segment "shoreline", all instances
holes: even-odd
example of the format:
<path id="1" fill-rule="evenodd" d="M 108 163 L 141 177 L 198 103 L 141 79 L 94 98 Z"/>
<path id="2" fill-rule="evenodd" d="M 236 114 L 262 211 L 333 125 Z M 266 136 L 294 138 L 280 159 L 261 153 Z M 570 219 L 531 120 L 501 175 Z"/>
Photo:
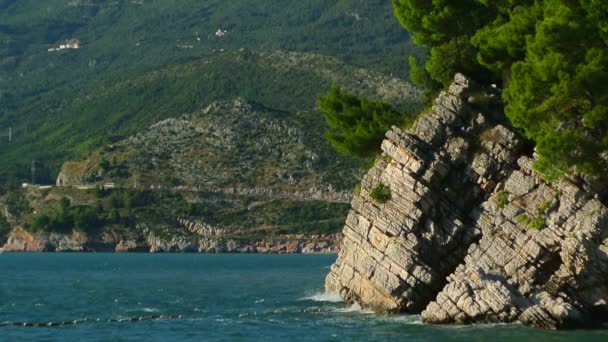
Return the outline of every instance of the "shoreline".
<path id="1" fill-rule="evenodd" d="M 338 255 L 339 251 L 323 252 L 216 252 L 218 253 L 210 252 L 127 252 L 105 251 L 0 251 L 0 254 L 67 254 L 97 254 L 134 255 Z"/>
<path id="2" fill-rule="evenodd" d="M 335 254 L 339 252 L 342 234 L 296 235 L 270 236 L 265 238 L 251 239 L 222 236 L 207 236 L 203 235 L 193 236 L 174 235 L 170 236 L 159 235 L 147 230 L 143 230 L 138 234 L 102 234 L 90 235 L 80 232 L 73 232 L 69 234 L 49 233 L 33 233 L 18 227 L 10 233 L 6 242 L 0 247 L 3 252 L 11 252 L 24 253 L 33 252 L 66 253 L 76 252 L 91 253 L 202 253 L 215 254 L 219 253 L 242 254 Z"/>

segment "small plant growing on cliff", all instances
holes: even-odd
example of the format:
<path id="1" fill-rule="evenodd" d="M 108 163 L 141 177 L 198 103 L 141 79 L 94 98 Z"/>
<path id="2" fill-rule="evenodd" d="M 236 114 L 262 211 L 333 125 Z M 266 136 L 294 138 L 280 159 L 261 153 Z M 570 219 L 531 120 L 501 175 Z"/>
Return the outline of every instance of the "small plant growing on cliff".
<path id="1" fill-rule="evenodd" d="M 541 230 L 545 228 L 546 226 L 546 222 L 543 217 L 531 218 L 529 217 L 525 214 L 521 214 L 517 216 L 516 215 L 516 220 L 527 228 L 530 229 Z"/>
<path id="2" fill-rule="evenodd" d="M 544 229 L 546 226 L 546 222 L 543 217 L 540 217 L 533 219 L 527 224 L 527 228 L 531 229 L 540 230 Z"/>
<path id="3" fill-rule="evenodd" d="M 391 192 L 390 188 L 381 183 L 380 183 L 375 187 L 373 188 L 370 194 L 371 198 L 378 203 L 382 204 L 385 203 L 391 199 Z"/>
<path id="4" fill-rule="evenodd" d="M 361 186 L 359 183 L 354 189 L 353 191 L 354 195 L 359 196 L 361 192 Z"/>
<path id="5" fill-rule="evenodd" d="M 498 206 L 498 208 L 503 208 L 508 204 L 509 200 L 509 192 L 503 190 L 499 192 L 496 202 Z"/>

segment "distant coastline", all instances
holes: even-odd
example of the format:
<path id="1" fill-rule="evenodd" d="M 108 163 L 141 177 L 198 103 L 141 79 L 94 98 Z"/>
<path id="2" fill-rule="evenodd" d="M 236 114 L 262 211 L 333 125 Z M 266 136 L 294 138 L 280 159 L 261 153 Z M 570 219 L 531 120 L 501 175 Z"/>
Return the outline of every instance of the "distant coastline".
<path id="1" fill-rule="evenodd" d="M 108 234 L 102 234 L 91 236 L 81 232 L 74 232 L 70 234 L 50 233 L 32 233 L 18 226 L 10 233 L 6 242 L 1 248 L 0 252 L 57 252 L 126 253 L 229 253 L 246 254 L 250 253 L 265 254 L 334 254 L 338 252 L 341 238 L 341 234 L 307 235 L 280 235 L 259 239 L 234 238 L 217 236 L 213 237 L 189 236 L 162 236 L 148 230 L 143 230 L 141 235 L 123 236 Z"/>

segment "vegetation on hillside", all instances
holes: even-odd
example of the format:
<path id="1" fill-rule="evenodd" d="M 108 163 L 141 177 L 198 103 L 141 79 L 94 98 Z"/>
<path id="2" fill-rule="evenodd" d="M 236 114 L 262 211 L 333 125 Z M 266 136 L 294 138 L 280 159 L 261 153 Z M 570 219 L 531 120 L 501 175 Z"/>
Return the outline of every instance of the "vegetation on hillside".
<path id="1" fill-rule="evenodd" d="M 40 190 L 33 188 L 23 190 L 16 193 L 26 205 L 18 210 L 13 210 L 12 215 L 29 231 L 41 233 L 70 233 L 74 231 L 84 232 L 92 236 L 105 232 L 120 231 L 136 232 L 137 226 L 144 226 L 156 231 L 163 231 L 164 235 L 181 234 L 176 223 L 176 218 L 189 218 L 209 224 L 215 227 L 226 229 L 227 235 L 242 238 L 258 238 L 276 235 L 303 233 L 312 234 L 337 233 L 342 226 L 349 208 L 348 204 L 317 201 L 275 200 L 261 197 L 230 195 L 205 192 L 188 192 L 123 189 L 102 189 L 80 190 L 69 187 L 60 187 L 47 190 Z M 0 214 L 0 241 L 6 238 L 8 227 L 4 217 Z"/>
<path id="2" fill-rule="evenodd" d="M 161 121 L 149 127 L 140 129 L 136 135 L 96 150 L 83 160 L 66 162 L 62 168 L 61 185 L 99 184 L 114 183 L 120 187 L 173 187 L 180 186 L 218 191 L 233 189 L 276 191 L 286 193 L 298 191 L 311 192 L 322 190 L 344 191 L 351 188 L 358 180 L 361 161 L 340 157 L 322 137 L 324 126 L 309 113 L 287 113 L 275 110 L 239 98 L 234 100 L 215 102 L 202 110 Z"/>
<path id="3" fill-rule="evenodd" d="M 538 158 L 535 167 L 549 179 L 556 179 L 573 170 L 590 174 L 602 174 L 608 166 L 606 155 L 608 151 L 608 71 L 608 3 L 600 0 L 536 0 L 514 1 L 460 0 L 425 1 L 411 0 L 393 0 L 396 15 L 405 28 L 411 33 L 414 41 L 429 48 L 429 56 L 423 65 L 419 65 L 414 57 L 410 59 L 412 80 L 425 88 L 430 97 L 449 83 L 455 72 L 462 72 L 479 81 L 501 84 L 504 88 L 505 112 L 511 123 L 536 144 Z"/>
<path id="4" fill-rule="evenodd" d="M 39 182 L 51 182 L 64 160 L 86 156 L 92 149 L 118 140 L 162 119 L 197 110 L 213 101 L 230 99 L 240 96 L 269 107 L 291 112 L 312 110 L 315 97 L 330 87 L 335 75 L 325 73 L 328 63 L 336 66 L 335 58 L 355 66 L 401 77 L 407 74 L 403 56 L 415 50 L 404 31 L 393 21 L 390 4 L 383 0 L 314 1 L 250 0 L 237 2 L 180 0 L 176 1 L 83 1 L 49 0 L 42 7 L 37 0 L 0 0 L 0 152 L 3 162 L 0 166 L 0 183 L 28 180 L 32 159 L 37 161 L 37 178 Z M 271 52 L 276 50 L 314 53 L 332 58 L 311 58 L 295 67 L 289 63 L 295 56 Z M 46 51 L 71 38 L 79 39 L 82 47 L 78 50 Z M 9 145 L 5 137 L 8 127 L 13 127 L 13 142 Z M 365 79 L 354 79 L 340 84 L 365 84 Z M 214 35 L 219 28 L 228 31 L 224 37 Z"/>

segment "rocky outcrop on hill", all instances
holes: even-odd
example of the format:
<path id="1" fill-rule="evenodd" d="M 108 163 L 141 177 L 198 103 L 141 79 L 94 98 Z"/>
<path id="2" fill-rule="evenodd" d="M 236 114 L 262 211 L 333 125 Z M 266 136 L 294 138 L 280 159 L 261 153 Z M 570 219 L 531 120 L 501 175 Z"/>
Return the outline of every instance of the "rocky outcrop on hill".
<path id="1" fill-rule="evenodd" d="M 349 199 L 345 189 L 350 189 L 359 175 L 357 162 L 340 157 L 322 137 L 322 129 L 304 128 L 307 124 L 300 114 L 278 111 L 238 98 L 231 101 L 215 102 L 198 111 L 161 121 L 124 140 L 97 150 L 83 161 L 71 161 L 64 164 L 57 178 L 56 186 L 103 186 L 110 183 L 114 187 L 149 189 L 177 189 L 241 194 L 247 195 L 342 201 Z"/>
<path id="2" fill-rule="evenodd" d="M 382 146 L 383 156 L 363 179 L 360 194 L 353 199 L 352 208 L 343 231 L 344 238 L 339 256 L 326 280 L 326 289 L 340 293 L 343 298 L 380 311 L 422 313 L 423 321 L 440 324 L 520 321 L 525 324 L 545 328 L 562 328 L 586 324 L 608 313 L 608 209 L 583 181 L 568 179 L 550 185 L 532 170 L 532 159 L 526 157 L 522 144 L 510 128 L 492 122 L 492 96 L 461 75 L 457 75 L 452 86 L 440 95 L 430 112 L 420 118 L 413 128 L 405 131 L 395 127 L 388 133 Z M 479 96 L 484 98 L 485 105 L 473 106 Z M 385 197 L 376 196 L 379 190 L 384 190 Z"/>

